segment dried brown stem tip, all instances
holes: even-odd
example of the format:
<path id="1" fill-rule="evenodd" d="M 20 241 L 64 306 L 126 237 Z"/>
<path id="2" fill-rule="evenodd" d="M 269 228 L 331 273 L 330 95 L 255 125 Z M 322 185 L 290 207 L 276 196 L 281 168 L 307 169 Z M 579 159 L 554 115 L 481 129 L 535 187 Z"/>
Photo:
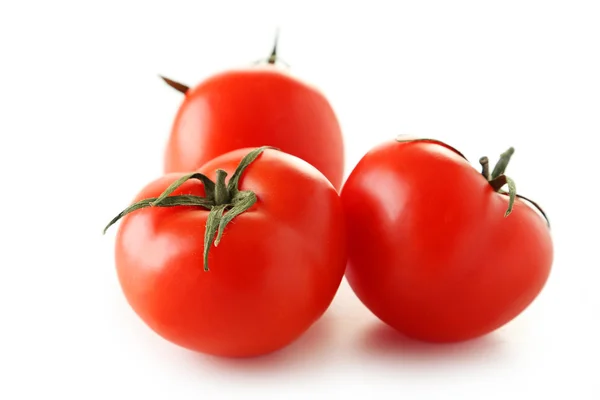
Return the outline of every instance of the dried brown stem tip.
<path id="1" fill-rule="evenodd" d="M 165 77 L 159 75 L 161 79 L 162 79 L 170 86 L 176 90 L 184 94 L 186 94 L 189 89 L 189 87 L 185 85 Z"/>

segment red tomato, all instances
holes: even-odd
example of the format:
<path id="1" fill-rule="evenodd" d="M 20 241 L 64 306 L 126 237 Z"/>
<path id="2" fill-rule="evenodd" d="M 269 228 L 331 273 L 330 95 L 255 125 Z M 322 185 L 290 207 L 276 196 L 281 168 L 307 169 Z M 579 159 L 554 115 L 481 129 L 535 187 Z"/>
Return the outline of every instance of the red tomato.
<path id="1" fill-rule="evenodd" d="M 324 174 L 337 189 L 341 187 L 344 170 L 344 148 L 340 126 L 331 105 L 321 92 L 273 65 L 221 72 L 210 77 L 191 89 L 167 79 L 170 85 L 185 93 L 185 97 L 177 113 L 165 153 L 165 172 L 192 171 L 219 155 L 239 148 L 265 146 L 272 146 L 307 161 Z"/>
<path id="2" fill-rule="evenodd" d="M 282 348 L 296 339 L 324 313 L 339 287 L 346 265 L 345 233 L 340 198 L 331 183 L 313 167 L 296 157 L 272 149 L 253 151 L 249 156 L 259 156 L 245 168 L 232 175 L 248 151 L 242 149 L 222 155 L 203 166 L 199 172 L 209 177 L 217 176 L 216 186 L 199 175 L 168 174 L 147 185 L 134 200 L 140 206 L 127 209 L 116 238 L 116 266 L 120 283 L 129 304 L 147 325 L 164 338 L 186 348 L 215 355 L 237 357 L 261 355 Z M 230 224 L 224 223 L 223 236 L 212 244 L 219 221 L 238 213 Z M 149 207 L 173 183 L 182 184 L 158 205 Z M 232 176 L 227 187 L 224 174 L 215 170 L 224 170 Z M 239 191 L 234 183 L 239 178 Z M 208 256 L 204 263 L 203 254 Z"/>
<path id="3" fill-rule="evenodd" d="M 553 258 L 553 246 L 549 229 L 544 219 L 518 196 L 510 213 L 508 193 L 498 191 L 507 181 L 514 195 L 514 183 L 503 174 L 513 150 L 504 153 L 490 180 L 486 162 L 485 171 L 480 174 L 455 150 L 440 142 L 429 140 L 402 140 L 382 144 L 368 152 L 351 173 L 341 192 L 348 234 L 348 263 L 346 277 L 357 296 L 379 319 L 408 336 L 425 341 L 444 342 L 462 341 L 486 334 L 502 326 L 520 314 L 540 293 L 549 275 Z"/>

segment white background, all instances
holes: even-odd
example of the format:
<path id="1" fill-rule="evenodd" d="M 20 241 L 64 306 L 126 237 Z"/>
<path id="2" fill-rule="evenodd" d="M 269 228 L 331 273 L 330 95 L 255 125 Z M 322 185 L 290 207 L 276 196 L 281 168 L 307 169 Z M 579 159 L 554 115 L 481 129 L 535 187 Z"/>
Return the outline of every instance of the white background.
<path id="1" fill-rule="evenodd" d="M 597 140 L 600 130 L 600 11 L 597 1 L 522 1 L 350 2 L 128 2 L 2 1 L 0 8 L 0 233 L 0 398 L 133 399 L 344 398 L 351 394 L 361 398 L 450 399 L 542 398 L 556 394 L 562 398 L 599 399 L 600 315 L 597 194 L 598 183 Z M 426 345 L 402 339 L 376 321 L 344 284 L 326 316 L 295 344 L 271 356 L 248 360 L 225 360 L 194 354 L 166 342 L 146 328 L 127 305 L 117 283 L 113 260 L 114 231 L 103 237 L 100 229 L 150 180 L 161 174 L 163 148 L 181 96 L 158 79 L 159 73 L 192 85 L 216 72 L 268 56 L 276 26 L 281 27 L 280 54 L 296 76 L 317 85 L 330 100 L 342 124 L 347 143 L 347 174 L 368 148 L 404 132 L 447 140 L 475 162 L 482 154 L 494 158 L 512 144 L 517 150 L 508 171 L 522 193 L 541 202 L 553 222 L 555 261 L 547 286 L 530 308 L 507 326 L 480 340 L 449 346 Z"/>

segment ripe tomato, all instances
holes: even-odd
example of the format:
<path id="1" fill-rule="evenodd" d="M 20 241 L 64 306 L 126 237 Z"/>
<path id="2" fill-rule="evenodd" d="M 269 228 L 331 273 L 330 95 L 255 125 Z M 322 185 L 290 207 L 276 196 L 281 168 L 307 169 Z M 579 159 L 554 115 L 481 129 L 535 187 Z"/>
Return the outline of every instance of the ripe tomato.
<path id="1" fill-rule="evenodd" d="M 239 148 L 265 146 L 272 146 L 305 160 L 322 172 L 338 190 L 341 186 L 344 172 L 344 148 L 340 126 L 330 103 L 320 91 L 274 65 L 268 65 L 225 71 L 214 75 L 191 88 L 165 78 L 171 86 L 183 92 L 185 96 L 175 118 L 165 152 L 165 172 L 192 171 L 219 155 Z M 273 51 L 271 62 L 277 57 Z"/>
<path id="2" fill-rule="evenodd" d="M 261 355 L 282 348 L 296 339 L 324 313 L 339 287 L 346 266 L 346 252 L 341 203 L 337 192 L 324 176 L 306 162 L 280 151 L 260 148 L 249 153 L 242 148 L 213 159 L 194 174 L 170 173 L 147 185 L 137 196 L 134 204 L 114 219 L 109 226 L 124 215 L 116 240 L 116 266 L 119 280 L 128 303 L 147 325 L 164 338 L 186 348 L 215 355 L 237 357 Z M 226 186 L 225 173 L 233 174 Z M 216 183 L 206 177 L 216 176 Z"/>
<path id="3" fill-rule="evenodd" d="M 357 296 L 379 319 L 408 336 L 425 341 L 444 342 L 460 341 L 477 337 L 493 331 L 519 315 L 540 293 L 549 275 L 553 258 L 553 248 L 549 228 L 542 217 L 519 196 L 515 196 L 515 183 L 503 174 L 514 149 L 505 152 L 490 177 L 486 157 L 480 160 L 485 169 L 480 175 L 456 150 L 438 141 L 401 138 L 378 146 L 367 153 L 351 173 L 341 192 L 348 234 L 348 263 L 346 277 Z M 510 196 L 499 188 L 509 183 Z"/>

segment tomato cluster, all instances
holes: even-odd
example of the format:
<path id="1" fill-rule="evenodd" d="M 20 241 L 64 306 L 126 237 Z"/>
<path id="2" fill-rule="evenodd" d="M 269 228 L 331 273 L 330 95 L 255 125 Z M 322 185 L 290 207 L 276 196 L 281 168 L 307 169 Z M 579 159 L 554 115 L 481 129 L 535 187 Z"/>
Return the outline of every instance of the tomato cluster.
<path id="1" fill-rule="evenodd" d="M 356 296 L 374 315 L 403 334 L 425 341 L 450 342 L 465 340 L 487 334 L 514 319 L 537 297 L 547 280 L 553 260 L 553 248 L 547 217 L 537 204 L 517 194 L 514 182 L 504 174 L 514 149 L 504 152 L 491 172 L 487 158 L 480 159 L 481 172 L 475 170 L 459 151 L 435 139 L 400 137 L 368 150 L 343 184 L 344 156 L 342 133 L 334 112 L 324 94 L 277 67 L 275 49 L 267 65 L 221 72 L 191 88 L 166 78 L 166 82 L 185 96 L 175 119 L 165 154 L 165 174 L 141 189 L 131 205 L 111 221 L 107 227 L 122 219 L 116 238 L 115 256 L 117 275 L 126 299 L 136 313 L 156 333 L 175 344 L 198 352 L 231 357 L 257 356 L 283 348 L 304 333 L 329 307 L 345 275 Z"/>

